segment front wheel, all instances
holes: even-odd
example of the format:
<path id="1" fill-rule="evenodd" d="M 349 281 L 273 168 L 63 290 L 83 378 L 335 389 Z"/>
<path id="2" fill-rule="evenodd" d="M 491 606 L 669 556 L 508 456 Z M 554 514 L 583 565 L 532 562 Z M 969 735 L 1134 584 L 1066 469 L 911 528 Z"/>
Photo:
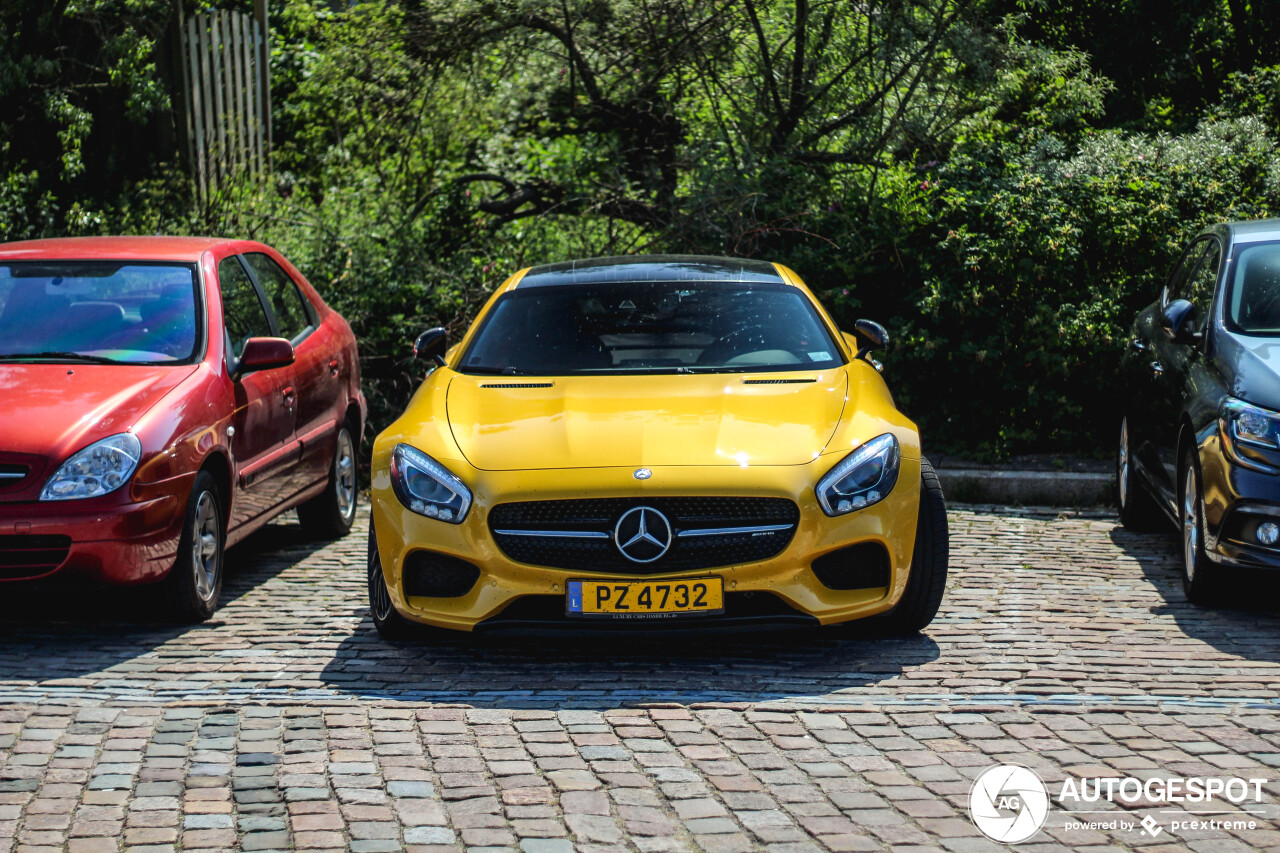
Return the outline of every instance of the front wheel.
<path id="1" fill-rule="evenodd" d="M 208 619 L 215 611 L 223 583 L 225 532 L 222 504 L 215 480 L 208 471 L 200 471 L 197 475 L 188 504 L 175 565 L 164 582 L 169 615 L 182 622 L 199 622 Z"/>
<path id="2" fill-rule="evenodd" d="M 1188 600 L 1194 604 L 1205 605 L 1213 603 L 1219 591 L 1219 567 L 1207 557 L 1204 547 L 1204 531 L 1203 502 L 1198 470 L 1193 451 L 1189 450 L 1184 455 L 1181 468 L 1180 519 L 1182 546 L 1183 587 Z"/>
<path id="3" fill-rule="evenodd" d="M 915 634 L 930 624 L 939 609 L 945 589 L 949 560 L 949 533 L 943 492 L 935 471 L 926 459 L 921 459 L 921 488 L 918 520 L 912 562 L 906 587 L 899 602 L 883 618 L 883 627 L 886 632 L 896 634 Z"/>
<path id="4" fill-rule="evenodd" d="M 387 586 L 372 521 L 369 532 L 367 565 L 370 614 L 376 630 L 384 639 L 395 640 L 410 639 L 418 633 L 415 624 L 401 616 L 395 608 Z"/>
<path id="5" fill-rule="evenodd" d="M 358 492 L 358 463 L 350 422 L 343 424 L 337 435 L 335 451 L 331 464 L 327 486 L 324 492 L 298 507 L 299 520 L 306 531 L 315 538 L 334 539 L 344 537 L 350 532 L 355 518 Z"/>

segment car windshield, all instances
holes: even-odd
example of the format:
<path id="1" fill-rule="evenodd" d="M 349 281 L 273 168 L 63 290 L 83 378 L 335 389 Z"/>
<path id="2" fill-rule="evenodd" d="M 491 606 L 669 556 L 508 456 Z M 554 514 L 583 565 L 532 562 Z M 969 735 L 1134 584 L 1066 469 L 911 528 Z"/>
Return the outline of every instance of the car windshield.
<path id="1" fill-rule="evenodd" d="M 459 369 L 462 373 L 543 375 L 706 372 L 748 372 L 829 368 L 843 363 L 840 352 L 810 301 L 792 286 L 753 283 L 645 282 L 537 287 L 505 293 L 492 308 L 463 357 Z"/>
<path id="2" fill-rule="evenodd" d="M 1280 334 L 1280 242 L 1245 244 L 1236 251 L 1228 310 L 1232 324 L 1244 333 L 1263 334 Z"/>
<path id="3" fill-rule="evenodd" d="M 195 268 L 188 265 L 89 261 L 0 263 L 0 361 L 76 361 L 135 364 L 176 363 L 193 359 L 198 341 L 197 328 L 198 307 Z"/>

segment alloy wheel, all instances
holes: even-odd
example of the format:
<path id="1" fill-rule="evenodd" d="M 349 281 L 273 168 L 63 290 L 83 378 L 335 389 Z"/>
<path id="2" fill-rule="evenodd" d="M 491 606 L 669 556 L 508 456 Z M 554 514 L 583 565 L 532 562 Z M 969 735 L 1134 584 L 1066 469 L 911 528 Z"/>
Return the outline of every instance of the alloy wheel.
<path id="1" fill-rule="evenodd" d="M 1184 480 L 1182 503 L 1182 514 L 1184 572 L 1188 581 L 1194 581 L 1200 545 L 1199 498 L 1195 468 L 1192 464 L 1187 470 Z"/>
<path id="2" fill-rule="evenodd" d="M 334 487 L 336 491 L 336 502 L 339 511 L 344 520 L 349 520 L 355 512 L 357 487 L 356 476 L 356 461 L 353 441 L 347 429 L 343 428 L 339 433 L 336 453 Z"/>
<path id="3" fill-rule="evenodd" d="M 1123 510 L 1128 502 L 1128 482 L 1130 466 L 1127 423 L 1127 417 L 1123 417 L 1121 421 L 1119 447 L 1117 457 L 1117 482 L 1119 507 Z"/>
<path id="4" fill-rule="evenodd" d="M 369 583 L 371 612 L 377 621 L 385 621 L 391 617 L 393 608 L 381 565 L 380 560 L 374 559 L 369 562 Z"/>
<path id="5" fill-rule="evenodd" d="M 216 591 L 221 558 L 219 545 L 220 531 L 217 506 L 214 495 L 205 490 L 198 497 L 194 515 L 191 541 L 192 555 L 192 567 L 195 574 L 195 588 L 198 596 L 206 603 L 211 600 Z"/>

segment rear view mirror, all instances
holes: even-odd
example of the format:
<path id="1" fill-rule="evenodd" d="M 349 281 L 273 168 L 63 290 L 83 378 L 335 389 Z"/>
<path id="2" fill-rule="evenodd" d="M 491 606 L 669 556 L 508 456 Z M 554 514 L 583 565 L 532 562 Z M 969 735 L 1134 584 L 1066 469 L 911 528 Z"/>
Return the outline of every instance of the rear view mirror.
<path id="1" fill-rule="evenodd" d="M 856 356 L 860 358 L 874 350 L 884 349 L 888 345 L 890 340 L 888 332 L 880 323 L 867 319 L 859 319 L 854 322 L 855 335 L 859 343 L 859 350 Z"/>
<path id="2" fill-rule="evenodd" d="M 254 337 L 246 340 L 241 354 L 238 360 L 237 376 L 252 372 L 277 368 L 294 364 L 295 354 L 292 344 L 284 338 L 264 337 Z"/>
<path id="3" fill-rule="evenodd" d="M 414 344 L 414 356 L 419 359 L 433 359 L 441 366 L 445 365 L 444 354 L 447 348 L 447 331 L 442 327 L 434 327 L 421 333 Z"/>
<path id="4" fill-rule="evenodd" d="M 1200 340 L 1201 336 L 1194 328 L 1196 317 L 1195 306 L 1190 301 L 1183 299 L 1171 301 L 1162 311 L 1160 317 L 1160 326 L 1167 337 L 1175 343 L 1182 344 L 1191 344 Z"/>

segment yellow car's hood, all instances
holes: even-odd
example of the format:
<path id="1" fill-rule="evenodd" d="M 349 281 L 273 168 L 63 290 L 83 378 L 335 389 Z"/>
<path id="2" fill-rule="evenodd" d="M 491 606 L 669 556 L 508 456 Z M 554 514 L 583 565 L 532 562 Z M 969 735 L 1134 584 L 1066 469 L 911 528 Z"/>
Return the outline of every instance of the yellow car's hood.
<path id="1" fill-rule="evenodd" d="M 804 374 L 693 374 L 650 376 L 583 376 L 543 378 L 453 375 L 447 393 L 447 410 L 451 433 L 469 463 L 481 470 L 503 470 L 621 466 L 796 465 L 809 463 L 819 455 L 838 426 L 846 402 L 848 379 L 844 368 Z"/>

